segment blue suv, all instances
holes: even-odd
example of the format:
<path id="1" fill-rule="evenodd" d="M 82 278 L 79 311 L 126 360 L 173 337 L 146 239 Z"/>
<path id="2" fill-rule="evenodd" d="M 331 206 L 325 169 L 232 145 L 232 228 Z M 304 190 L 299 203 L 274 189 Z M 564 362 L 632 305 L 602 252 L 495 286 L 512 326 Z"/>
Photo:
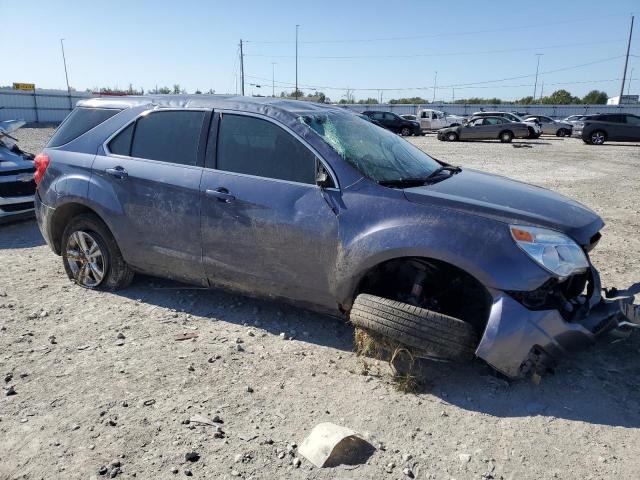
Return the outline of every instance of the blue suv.
<path id="1" fill-rule="evenodd" d="M 113 290 L 128 286 L 136 272 L 286 300 L 334 315 L 348 316 L 352 323 L 410 346 L 424 356 L 451 359 L 478 356 L 508 376 L 517 376 L 553 362 L 558 357 L 628 320 L 636 320 L 633 297 L 603 299 L 598 274 L 588 258 L 599 239 L 602 219 L 586 207 L 551 191 L 438 161 L 400 137 L 342 109 L 332 106 L 276 99 L 197 95 L 193 96 L 153 96 L 83 100 L 61 125 L 35 161 L 36 213 L 42 234 L 54 252 L 61 256 L 69 279 L 85 288 Z"/>

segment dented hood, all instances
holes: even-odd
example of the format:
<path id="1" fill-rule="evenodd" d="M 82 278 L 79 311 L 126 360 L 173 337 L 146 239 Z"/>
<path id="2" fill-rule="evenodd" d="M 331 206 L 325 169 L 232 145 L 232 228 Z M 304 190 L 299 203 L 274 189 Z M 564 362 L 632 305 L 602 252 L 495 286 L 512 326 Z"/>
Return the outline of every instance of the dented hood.
<path id="1" fill-rule="evenodd" d="M 604 224 L 601 218 L 593 211 L 581 204 L 562 195 L 546 189 L 506 178 L 469 169 L 464 169 L 459 173 L 434 184 L 405 189 L 405 197 L 412 202 L 440 206 L 492 218 L 507 223 L 541 226 L 564 232 L 582 245 L 590 245 L 592 236 L 600 230 Z"/>

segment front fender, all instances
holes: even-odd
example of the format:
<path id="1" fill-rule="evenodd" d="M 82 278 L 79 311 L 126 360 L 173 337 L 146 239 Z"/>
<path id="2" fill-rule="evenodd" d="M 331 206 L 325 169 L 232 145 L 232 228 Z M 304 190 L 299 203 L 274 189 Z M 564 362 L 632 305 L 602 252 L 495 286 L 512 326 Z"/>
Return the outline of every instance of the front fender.
<path id="1" fill-rule="evenodd" d="M 392 192 L 387 198 L 364 195 L 357 192 L 345 194 L 345 202 L 349 208 L 340 215 L 341 250 L 338 256 L 336 279 L 336 295 L 342 305 L 350 305 L 359 282 L 370 269 L 386 261 L 403 257 L 421 257 L 439 260 L 458 267 L 474 277 L 487 288 L 528 291 L 536 289 L 552 276 L 528 258 L 513 242 L 507 224 L 496 220 L 437 206 L 414 205 Z M 358 205 L 366 201 L 367 205 Z"/>

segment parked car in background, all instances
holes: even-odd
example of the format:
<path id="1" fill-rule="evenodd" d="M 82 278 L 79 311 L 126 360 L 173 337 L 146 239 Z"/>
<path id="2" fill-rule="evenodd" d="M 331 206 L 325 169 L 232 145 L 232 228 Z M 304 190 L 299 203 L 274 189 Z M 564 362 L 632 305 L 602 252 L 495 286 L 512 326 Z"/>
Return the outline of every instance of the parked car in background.
<path id="1" fill-rule="evenodd" d="M 602 297 L 598 272 L 589 260 L 589 252 L 596 246 L 604 223 L 596 212 L 553 191 L 435 160 L 416 146 L 335 106 L 268 98 L 169 95 L 81 100 L 36 158 L 36 214 L 43 237 L 60 258 L 69 280 L 89 290 L 116 290 L 128 286 L 137 272 L 280 299 L 347 319 L 359 327 L 407 345 L 421 356 L 454 359 L 480 357 L 504 374 L 514 378 L 544 369 L 567 352 L 616 327 L 626 318 L 633 296 Z M 493 116 L 506 129 L 518 125 Z"/>
<path id="2" fill-rule="evenodd" d="M 438 130 L 447 127 L 460 125 L 464 123 L 465 119 L 464 117 L 454 115 L 450 115 L 442 111 L 430 109 L 422 109 L 418 111 L 418 119 L 420 123 L 420 126 L 423 131 L 432 130 Z"/>
<path id="3" fill-rule="evenodd" d="M 539 115 L 530 115 L 524 118 L 525 121 L 537 120 L 541 126 L 543 134 L 554 135 L 559 136 L 557 137 L 571 136 L 573 126 L 570 122 L 558 121 L 547 116 Z"/>
<path id="4" fill-rule="evenodd" d="M 414 121 L 418 120 L 417 119 L 416 115 L 406 114 L 402 115 L 399 115 L 406 120 Z"/>
<path id="5" fill-rule="evenodd" d="M 34 170 L 33 155 L 21 150 L 17 145 L 17 141 L 11 134 L 24 125 L 26 121 L 20 120 L 0 121 L 0 223 L 31 217 L 34 215 L 34 197 L 36 186 L 34 180 Z"/>
<path id="6" fill-rule="evenodd" d="M 632 114 L 601 114 L 597 115 L 591 115 L 576 123 L 573 129 L 573 136 L 580 138 L 586 143 L 596 145 L 601 145 L 607 141 L 632 142 L 640 142 L 640 116 Z"/>
<path id="7" fill-rule="evenodd" d="M 527 138 L 535 139 L 540 137 L 542 133 L 542 129 L 538 120 L 533 119 L 528 121 L 511 112 L 499 112 L 477 112 L 472 115 L 467 121 L 479 117 L 499 117 L 504 118 L 512 122 L 519 123 L 525 123 L 528 128 L 528 134 Z"/>
<path id="8" fill-rule="evenodd" d="M 464 125 L 446 128 L 442 129 L 437 132 L 437 139 L 444 141 L 473 140 L 483 140 L 498 139 L 504 143 L 511 142 L 513 138 L 527 138 L 529 134 L 529 126 L 524 123 L 518 122 L 514 122 L 502 117 L 481 116 L 473 118 Z"/>
<path id="9" fill-rule="evenodd" d="M 564 122 L 569 123 L 573 125 L 578 121 L 582 120 L 588 116 L 589 115 L 571 115 L 561 120 Z"/>
<path id="10" fill-rule="evenodd" d="M 364 119 L 366 121 L 374 124 L 382 128 L 384 128 L 380 122 L 366 115 L 360 113 L 356 113 L 356 115 L 360 118 Z"/>
<path id="11" fill-rule="evenodd" d="M 403 136 L 422 135 L 422 131 L 418 122 L 416 121 L 407 120 L 392 112 L 376 111 L 364 111 L 363 114 L 376 121 L 385 128 L 393 132 Z"/>

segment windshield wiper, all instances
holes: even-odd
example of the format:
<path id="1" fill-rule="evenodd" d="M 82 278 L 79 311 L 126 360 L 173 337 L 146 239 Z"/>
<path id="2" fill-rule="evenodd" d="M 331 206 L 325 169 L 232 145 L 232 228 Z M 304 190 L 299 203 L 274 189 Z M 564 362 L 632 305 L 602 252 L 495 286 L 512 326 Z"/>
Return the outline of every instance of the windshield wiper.
<path id="1" fill-rule="evenodd" d="M 389 180 L 384 180 L 378 181 L 378 184 L 385 186 L 395 186 L 402 187 L 423 185 L 438 176 L 443 172 L 448 171 L 453 175 L 460 172 L 462 169 L 456 166 L 446 165 L 448 166 L 443 166 L 437 169 L 427 176 L 420 178 L 404 178 Z"/>
<path id="2" fill-rule="evenodd" d="M 461 168 L 457 166 L 446 165 L 437 169 L 430 174 L 425 178 L 425 181 L 429 180 L 437 176 L 441 173 L 445 171 L 450 171 L 452 176 L 453 175 L 458 173 L 462 170 Z"/>

